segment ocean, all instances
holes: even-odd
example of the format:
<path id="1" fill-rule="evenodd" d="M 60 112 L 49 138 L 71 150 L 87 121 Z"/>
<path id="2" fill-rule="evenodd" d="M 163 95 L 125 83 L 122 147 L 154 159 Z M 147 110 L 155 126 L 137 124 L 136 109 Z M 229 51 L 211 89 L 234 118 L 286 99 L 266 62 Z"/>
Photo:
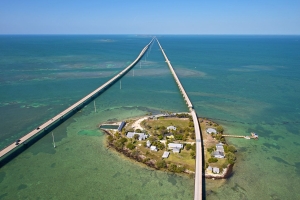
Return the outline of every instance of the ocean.
<path id="1" fill-rule="evenodd" d="M 226 35 L 222 36 L 202 35 L 156 35 L 192 102 L 199 117 L 209 118 L 223 126 L 227 134 L 247 135 L 255 131 L 259 136 L 259 140 L 227 139 L 228 143 L 237 146 L 237 160 L 232 176 L 226 180 L 205 180 L 205 191 L 206 199 L 299 199 L 300 173 L 300 160 L 298 154 L 300 143 L 300 107 L 300 36 L 248 36 Z M 53 130 L 57 148 L 53 148 L 52 135 L 48 134 L 10 162 L 0 169 L 0 199 L 193 199 L 194 189 L 194 180 L 186 176 L 153 170 L 130 160 L 108 148 L 105 144 L 105 134 L 97 128 L 101 123 L 132 118 L 165 111 L 178 112 L 187 112 L 187 108 L 164 59 L 158 45 L 154 42 L 148 52 L 131 71 L 102 94 L 91 103 Z M 136 35 L 1 35 L 0 43 L 0 147 L 3 148 L 74 103 L 104 83 L 123 69 L 135 59 L 145 45 L 150 42 L 152 36 Z"/>

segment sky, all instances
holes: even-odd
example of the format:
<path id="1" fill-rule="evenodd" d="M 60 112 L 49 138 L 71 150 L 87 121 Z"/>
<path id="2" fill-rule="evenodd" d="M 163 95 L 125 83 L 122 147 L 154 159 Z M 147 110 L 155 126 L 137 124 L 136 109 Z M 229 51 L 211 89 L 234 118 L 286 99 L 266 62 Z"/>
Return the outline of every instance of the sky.
<path id="1" fill-rule="evenodd" d="M 0 34 L 251 34 L 300 35 L 300 0 L 0 0 Z"/>

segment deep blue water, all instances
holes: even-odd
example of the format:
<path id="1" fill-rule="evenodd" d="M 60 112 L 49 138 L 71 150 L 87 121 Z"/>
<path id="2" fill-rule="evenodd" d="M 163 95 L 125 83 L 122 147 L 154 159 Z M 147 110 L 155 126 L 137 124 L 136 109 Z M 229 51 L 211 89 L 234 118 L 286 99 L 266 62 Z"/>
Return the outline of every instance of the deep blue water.
<path id="1" fill-rule="evenodd" d="M 164 35 L 157 36 L 192 102 L 199 116 L 211 118 L 224 125 L 226 132 L 233 134 L 248 134 L 252 131 L 257 132 L 261 138 L 257 141 L 246 141 L 232 138 L 229 142 L 237 146 L 239 159 L 234 169 L 236 173 L 224 184 L 216 181 L 206 180 L 207 199 L 297 199 L 300 180 L 300 161 L 297 154 L 300 144 L 299 122 L 300 82 L 300 36 L 173 36 Z M 4 147 L 67 107 L 98 87 L 133 61 L 144 46 L 150 41 L 151 37 L 127 35 L 59 36 L 13 36 L 0 36 L 0 146 Z M 150 111 L 157 112 L 163 110 L 176 111 L 187 111 L 185 104 L 171 75 L 157 44 L 155 42 L 149 52 L 135 68 L 122 78 L 122 90 L 118 82 L 96 99 L 97 111 L 95 115 L 93 105 L 89 105 L 60 127 L 54 132 L 61 133 L 61 142 L 70 138 L 81 140 L 83 145 L 94 137 L 93 141 L 103 140 L 103 136 L 92 131 L 88 132 L 79 131 L 75 134 L 74 130 L 96 129 L 98 123 L 111 119 L 141 115 Z M 16 190 L 5 188 L 5 184 L 10 183 L 12 188 L 20 188 L 23 183 L 28 189 L 17 190 L 18 194 L 44 196 L 30 190 L 29 184 L 34 185 L 37 180 L 48 185 L 51 184 L 43 179 L 25 178 L 13 183 L 10 175 L 22 159 L 30 163 L 34 160 L 43 159 L 37 165 L 50 159 L 58 159 L 59 164 L 60 152 L 46 156 L 42 153 L 54 150 L 45 150 L 48 143 L 47 136 L 33 145 L 27 154 L 21 155 L 0 170 L 4 175 L 0 177 L 1 188 L 0 196 L 6 194 L 7 199 L 14 197 Z M 170 191 L 177 191 L 178 187 L 187 190 L 185 194 L 176 194 L 172 198 L 185 199 L 193 195 L 193 181 L 174 176 L 163 186 L 159 184 L 149 185 L 149 188 L 139 192 L 141 196 L 128 196 L 136 199 L 144 197 L 153 188 L 161 188 L 166 190 L 171 187 Z M 109 172 L 110 166 L 124 165 L 124 160 L 117 157 L 110 161 L 111 156 L 105 157 L 105 148 L 100 151 L 104 157 L 101 163 L 111 163 L 101 167 Z M 135 169 L 147 179 L 156 179 L 151 170 L 147 172 L 141 167 L 127 165 Z M 62 154 L 62 156 L 71 167 L 77 160 Z M 123 182 L 131 173 L 116 178 L 115 182 Z M 79 171 L 72 171 L 77 181 L 81 180 Z M 76 152 L 76 147 L 71 142 L 65 144 L 66 148 L 73 148 Z M 107 193 L 113 197 L 117 189 L 112 189 Z M 166 199 L 163 192 L 157 192 L 161 195 L 154 198 Z M 81 197 L 87 195 L 82 185 Z M 133 184 L 139 186 L 143 181 L 136 180 Z M 56 193 L 60 193 L 60 187 L 52 188 Z M 62 195 L 57 198 L 75 197 Z M 17 175 L 26 177 L 22 171 Z M 94 195 L 100 195 L 104 192 L 98 191 Z M 98 184 L 107 184 L 101 179 Z M 70 188 L 74 187 L 73 183 L 69 183 Z M 172 187 L 167 185 L 175 182 Z M 123 191 L 128 194 L 128 188 Z M 57 174 L 58 178 L 63 174 Z"/>

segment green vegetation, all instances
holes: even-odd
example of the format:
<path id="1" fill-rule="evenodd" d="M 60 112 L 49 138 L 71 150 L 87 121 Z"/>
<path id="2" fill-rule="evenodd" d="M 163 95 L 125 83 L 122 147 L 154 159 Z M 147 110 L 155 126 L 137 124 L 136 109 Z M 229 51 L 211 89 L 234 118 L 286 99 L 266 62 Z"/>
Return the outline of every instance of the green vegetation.
<path id="1" fill-rule="evenodd" d="M 156 167 L 159 169 L 163 168 L 167 168 L 167 162 L 166 164 L 165 160 L 158 160 L 156 163 Z"/>
<path id="2" fill-rule="evenodd" d="M 130 139 L 125 138 L 128 131 L 134 131 L 128 124 L 127 128 L 123 129 L 121 133 L 117 132 L 109 132 L 112 134 L 107 137 L 107 142 L 117 150 L 124 153 L 125 155 L 156 169 L 165 169 L 171 172 L 180 173 L 186 171 L 186 169 L 194 172 L 195 168 L 196 148 L 194 126 L 190 115 L 186 114 L 180 114 L 176 117 L 165 117 L 157 119 L 150 119 L 144 120 L 141 124 L 144 130 L 138 129 L 134 132 L 141 133 L 139 132 L 149 133 L 148 139 L 151 143 L 151 145 L 157 147 L 158 151 L 151 151 L 147 145 L 146 141 L 139 141 L 139 135 L 136 134 Z M 200 119 L 204 142 L 204 150 L 205 167 L 212 166 L 212 167 L 226 168 L 228 164 L 234 164 L 236 159 L 235 155 L 236 149 L 233 145 L 227 145 L 222 134 L 224 130 L 222 126 L 205 119 Z M 168 158 L 162 159 L 163 151 L 171 151 L 166 148 L 169 143 L 172 142 L 184 144 L 184 149 L 182 149 L 180 153 L 171 153 Z M 221 141 L 224 143 L 225 159 L 218 159 L 212 156 L 212 154 L 216 149 L 215 145 Z M 215 127 L 218 133 L 209 135 L 205 133 L 207 125 Z M 175 126 L 177 130 L 167 130 L 167 126 Z"/>
<path id="3" fill-rule="evenodd" d="M 191 151 L 190 154 L 192 159 L 195 159 L 196 157 L 196 152 L 195 151 Z"/>
<path id="4" fill-rule="evenodd" d="M 190 150 L 192 147 L 192 145 L 190 144 L 186 144 L 185 147 L 186 150 Z"/>
<path id="5" fill-rule="evenodd" d="M 224 131 L 223 127 L 219 125 L 216 127 L 216 131 L 219 133 L 223 133 Z"/>
<path id="6" fill-rule="evenodd" d="M 126 146 L 127 148 L 131 150 L 135 149 L 135 145 L 131 143 L 128 143 Z"/>
<path id="7" fill-rule="evenodd" d="M 214 163 L 218 162 L 218 159 L 214 157 L 212 157 L 208 159 L 209 164 L 210 163 Z"/>
<path id="8" fill-rule="evenodd" d="M 168 170 L 171 172 L 175 172 L 180 173 L 185 171 L 185 167 L 181 166 L 177 166 L 177 165 L 172 163 L 172 165 L 171 163 L 168 167 Z"/>
<path id="9" fill-rule="evenodd" d="M 233 153 L 229 152 L 226 154 L 226 157 L 229 164 L 234 164 L 236 159 L 235 155 Z"/>

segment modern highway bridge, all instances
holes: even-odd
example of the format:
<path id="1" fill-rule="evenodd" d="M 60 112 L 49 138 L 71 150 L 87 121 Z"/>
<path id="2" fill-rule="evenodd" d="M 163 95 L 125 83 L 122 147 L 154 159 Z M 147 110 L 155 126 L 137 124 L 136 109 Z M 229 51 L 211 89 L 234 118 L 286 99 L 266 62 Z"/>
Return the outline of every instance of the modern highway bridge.
<path id="1" fill-rule="evenodd" d="M 136 59 L 128 66 L 114 77 L 98 88 L 71 106 L 44 123 L 24 136 L 18 140 L 18 145 L 17 143 L 13 143 L 8 146 L 0 151 L 0 168 L 2 164 L 2 158 L 12 152 L 16 149 L 25 144 L 31 139 L 43 132 L 53 125 L 61 120 L 69 117 L 81 108 L 88 102 L 92 99 L 99 95 L 99 93 L 103 91 L 123 76 L 141 59 L 148 49 L 152 43 L 154 39 L 154 37 L 142 50 Z M 191 113 L 194 125 L 195 132 L 196 138 L 196 156 L 195 179 L 195 186 L 194 199 L 198 200 L 202 199 L 202 154 L 201 135 L 199 122 L 196 113 L 190 100 L 174 70 L 162 47 L 156 37 L 155 38 L 165 58 L 170 70 L 189 109 Z"/>
<path id="2" fill-rule="evenodd" d="M 104 84 L 71 106 L 47 121 L 21 138 L 17 141 L 11 144 L 5 148 L 0 151 L 0 168 L 4 163 L 1 163 L 3 161 L 3 157 L 4 157 L 15 150 L 19 148 L 23 145 L 26 145 L 28 141 L 41 133 L 46 130 L 53 125 L 63 119 L 69 117 L 76 112 L 92 99 L 96 97 L 101 92 L 108 88 L 111 85 L 116 81 L 126 74 L 143 56 L 148 49 L 152 42 L 153 42 L 154 38 L 153 38 L 142 50 L 138 56 L 132 63 L 119 73 Z"/>
<path id="3" fill-rule="evenodd" d="M 196 140 L 196 156 L 195 177 L 195 182 L 194 199 L 197 200 L 202 199 L 202 173 L 203 175 L 202 168 L 202 151 L 200 126 L 199 123 L 198 118 L 191 102 L 189 98 L 175 72 L 171 64 L 162 47 L 157 38 L 156 39 L 156 40 L 168 65 L 171 72 L 176 82 L 191 113 L 194 125 Z"/>

